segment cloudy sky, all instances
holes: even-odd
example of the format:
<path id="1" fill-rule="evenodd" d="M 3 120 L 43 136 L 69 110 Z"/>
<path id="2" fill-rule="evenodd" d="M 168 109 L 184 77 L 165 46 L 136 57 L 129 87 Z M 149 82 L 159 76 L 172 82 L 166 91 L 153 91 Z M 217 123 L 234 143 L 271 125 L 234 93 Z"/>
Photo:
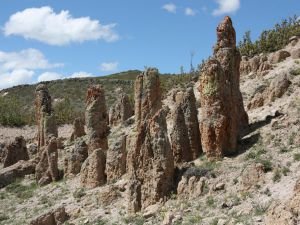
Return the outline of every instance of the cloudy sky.
<path id="1" fill-rule="evenodd" d="M 215 28 L 225 15 L 231 15 L 237 31 L 238 41 L 246 31 L 251 29 L 254 40 L 262 30 L 269 28 L 282 19 L 297 14 L 299 17 L 300 7 L 299 0 L 165 0 L 76 0 L 47 0 L 0 0 L 0 89 L 10 87 L 15 85 L 57 79 L 73 77 L 100 76 L 131 69 L 142 69 L 146 66 L 155 66 L 163 73 L 178 73 L 181 66 L 188 70 L 191 52 L 195 52 L 194 61 L 195 65 L 211 54 L 212 48 L 215 41 Z"/>

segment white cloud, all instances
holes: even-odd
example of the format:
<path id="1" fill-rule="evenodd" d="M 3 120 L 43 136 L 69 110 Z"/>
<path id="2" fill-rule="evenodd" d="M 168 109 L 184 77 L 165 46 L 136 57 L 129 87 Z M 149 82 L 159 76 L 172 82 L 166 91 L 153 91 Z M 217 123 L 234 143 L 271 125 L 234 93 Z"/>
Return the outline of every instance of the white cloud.
<path id="1" fill-rule="evenodd" d="M 116 71 L 118 68 L 118 62 L 103 62 L 105 63 L 101 63 L 100 68 L 101 71 L 106 72 Z"/>
<path id="2" fill-rule="evenodd" d="M 219 7 L 213 11 L 213 15 L 216 16 L 222 15 L 225 14 L 233 13 L 237 11 L 240 7 L 240 0 L 214 0 L 218 3 Z"/>
<path id="3" fill-rule="evenodd" d="M 40 51 L 35 49 L 26 49 L 18 52 L 6 52 L 0 51 L 0 89 L 1 89 L 21 84 L 30 83 L 34 82 L 34 76 L 36 72 L 35 70 L 42 70 L 59 67 L 64 65 L 58 63 L 54 64 L 50 63 Z"/>
<path id="4" fill-rule="evenodd" d="M 23 69 L 18 69 L 8 72 L 7 72 L 0 74 L 0 89 L 1 89 L 9 87 L 26 83 L 30 83 L 34 75 L 34 71 Z"/>
<path id="5" fill-rule="evenodd" d="M 195 16 L 197 13 L 197 11 L 191 8 L 187 7 L 186 9 L 185 7 L 185 15 L 190 16 Z"/>
<path id="6" fill-rule="evenodd" d="M 62 66 L 64 64 L 50 64 L 43 54 L 38 50 L 34 49 L 27 49 L 17 52 L 4 52 L 0 51 L 0 72 L 3 71 L 13 70 L 18 69 L 45 69 Z"/>
<path id="7" fill-rule="evenodd" d="M 49 81 L 53 80 L 62 79 L 63 77 L 64 76 L 60 74 L 55 72 L 45 72 L 43 73 L 39 76 L 37 80 L 38 82 L 45 81 Z"/>
<path id="8" fill-rule="evenodd" d="M 168 12 L 172 13 L 176 13 L 176 9 L 177 9 L 176 5 L 172 3 L 170 3 L 163 5 L 162 8 L 163 9 L 167 11 Z"/>
<path id="9" fill-rule="evenodd" d="M 28 39 L 33 39 L 47 44 L 60 46 L 72 43 L 73 42 L 82 42 L 90 40 L 103 40 L 109 42 L 117 41 L 120 38 L 113 28 L 117 25 L 113 23 L 111 24 L 103 25 L 97 20 L 92 20 L 88 17 L 73 18 L 69 11 L 62 11 L 56 14 L 51 7 L 46 6 L 39 8 L 29 8 L 11 15 L 8 22 L 4 25 L 4 32 L 6 36 L 13 35 L 18 35 Z"/>
<path id="10" fill-rule="evenodd" d="M 82 72 L 77 72 L 73 73 L 70 77 L 69 75 L 69 78 L 80 78 L 89 77 L 93 77 L 94 75 L 93 74 L 81 71 Z"/>

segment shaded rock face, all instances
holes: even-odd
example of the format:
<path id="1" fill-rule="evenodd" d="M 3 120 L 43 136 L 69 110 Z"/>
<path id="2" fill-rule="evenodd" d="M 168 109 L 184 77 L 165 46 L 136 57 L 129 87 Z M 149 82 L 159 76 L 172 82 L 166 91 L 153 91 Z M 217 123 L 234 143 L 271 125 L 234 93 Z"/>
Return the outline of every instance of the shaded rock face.
<path id="1" fill-rule="evenodd" d="M 51 138 L 48 145 L 42 150 L 41 157 L 39 162 L 36 167 L 36 179 L 39 185 L 46 185 L 54 181 L 58 181 L 59 179 L 58 161 L 57 142 L 56 138 Z"/>
<path id="2" fill-rule="evenodd" d="M 119 98 L 117 102 L 114 106 L 111 107 L 109 115 L 109 122 L 110 126 L 115 126 L 125 121 L 133 115 L 133 107 L 127 94 L 122 93 Z"/>
<path id="3" fill-rule="evenodd" d="M 270 103 L 281 97 L 285 94 L 289 87 L 291 83 L 291 81 L 286 77 L 288 76 L 284 74 L 280 74 L 273 80 L 272 81 L 268 88 L 266 88 L 262 91 L 261 92 L 257 92 L 250 100 L 250 101 L 247 106 L 248 109 L 254 109 L 262 106 L 268 103 Z"/>
<path id="4" fill-rule="evenodd" d="M 77 118 L 74 120 L 73 127 L 73 132 L 71 136 L 70 140 L 73 141 L 77 138 L 84 136 L 86 134 L 84 128 L 84 122 L 81 118 Z"/>
<path id="5" fill-rule="evenodd" d="M 295 185 L 294 189 L 294 193 L 292 197 L 293 198 L 291 198 L 285 202 L 273 202 L 269 208 L 266 214 L 265 219 L 265 224 L 268 225 L 292 225 L 299 224 L 300 220 L 300 180 L 298 180 Z"/>
<path id="6" fill-rule="evenodd" d="M 101 149 L 95 149 L 84 162 L 81 168 L 80 175 L 80 183 L 82 187 L 90 188 L 94 188 L 105 184 L 106 182 L 105 166 L 106 162 L 106 157 L 104 151 Z"/>
<path id="7" fill-rule="evenodd" d="M 47 86 L 43 84 L 41 84 L 36 87 L 35 94 L 35 107 L 36 119 L 38 130 L 37 136 L 38 142 L 38 147 L 39 149 L 44 146 L 46 146 L 48 142 L 51 137 L 56 137 L 58 136 L 58 132 L 56 124 L 53 110 L 51 104 L 51 97 L 48 90 Z"/>
<path id="8" fill-rule="evenodd" d="M 64 207 L 60 207 L 58 208 L 53 210 L 49 212 L 38 217 L 30 222 L 30 225 L 60 225 L 64 224 L 64 222 L 68 220 L 68 216 L 66 212 Z"/>
<path id="9" fill-rule="evenodd" d="M 113 138 L 114 140 L 109 141 L 109 148 L 107 152 L 106 169 L 107 179 L 108 183 L 111 183 L 120 178 L 121 178 L 122 175 L 126 173 L 126 159 L 127 155 L 126 146 L 126 136 L 124 133 L 119 136 Z"/>
<path id="10" fill-rule="evenodd" d="M 225 155 L 229 155 L 235 153 L 237 149 L 237 142 L 241 131 L 248 126 L 248 116 L 244 108 L 243 101 L 239 86 L 240 78 L 239 67 L 240 69 L 240 54 L 235 45 L 235 33 L 230 17 L 225 17 L 224 21 L 217 27 L 217 43 L 214 50 L 214 58 L 209 60 L 202 70 L 202 74 L 200 78 L 200 83 L 199 90 L 201 94 L 201 112 L 202 118 L 200 124 L 200 130 L 203 150 L 204 150 L 209 158 L 219 158 Z"/>
<path id="11" fill-rule="evenodd" d="M 138 211 L 165 198 L 172 188 L 174 168 L 173 156 L 167 133 L 166 112 L 162 109 L 160 84 L 158 70 L 150 68 L 141 75 L 137 77 L 135 89 L 136 129 L 136 133 L 132 133 L 129 142 L 129 148 L 127 160 L 127 168 L 130 178 L 127 190 L 128 210 L 131 213 Z"/>
<path id="12" fill-rule="evenodd" d="M 0 188 L 2 188 L 16 181 L 16 179 L 25 177 L 25 175 L 33 174 L 35 173 L 36 163 L 34 160 L 31 160 L 27 161 L 18 161 L 17 163 L 5 168 L 1 170 L 0 171 Z"/>
<path id="13" fill-rule="evenodd" d="M 176 104 L 175 111 L 173 117 L 173 122 L 174 126 L 170 134 L 171 138 L 171 143 L 174 159 L 175 164 L 183 162 L 187 162 L 195 159 L 199 156 L 202 151 L 199 126 L 197 115 L 196 101 L 193 90 L 192 88 L 188 88 L 186 92 L 182 94 L 180 93 L 180 97 L 176 96 Z"/>
<path id="14" fill-rule="evenodd" d="M 108 147 L 108 143 L 107 138 L 109 129 L 108 124 L 108 116 L 106 108 L 105 94 L 104 91 L 100 85 L 96 85 L 88 88 L 86 102 L 86 106 L 85 119 L 87 131 L 88 139 L 89 150 L 89 154 L 95 149 L 102 148 L 100 149 L 106 150 Z"/>
<path id="15" fill-rule="evenodd" d="M 4 162 L 3 160 L 4 165 L 4 169 L 6 167 L 8 167 L 16 163 L 20 160 L 29 160 L 29 157 L 26 146 L 26 142 L 24 138 L 21 135 L 20 137 L 16 137 L 14 141 L 6 146 L 5 153 Z"/>
<path id="16" fill-rule="evenodd" d="M 75 145 L 71 152 L 66 155 L 64 163 L 64 176 L 67 177 L 72 177 L 80 173 L 81 167 L 85 160 L 87 159 L 88 155 L 88 148 L 87 144 L 83 141 L 81 140 L 79 140 L 75 142 Z"/>

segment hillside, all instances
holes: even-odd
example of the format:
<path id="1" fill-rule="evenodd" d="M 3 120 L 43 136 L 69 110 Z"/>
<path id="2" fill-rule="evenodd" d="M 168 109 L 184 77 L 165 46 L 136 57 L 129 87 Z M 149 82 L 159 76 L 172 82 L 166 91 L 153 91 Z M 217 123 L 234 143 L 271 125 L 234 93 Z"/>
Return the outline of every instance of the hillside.
<path id="1" fill-rule="evenodd" d="M 40 83 L 47 84 L 53 100 L 54 108 L 57 113 L 57 119 L 59 124 L 70 123 L 78 116 L 82 117 L 84 112 L 86 92 L 89 85 L 96 84 L 100 84 L 104 86 L 106 97 L 106 101 L 108 108 L 117 100 L 116 90 L 120 89 L 127 93 L 133 102 L 133 91 L 134 81 L 137 75 L 141 74 L 141 71 L 135 70 L 128 71 L 101 77 L 75 78 L 43 82 Z M 20 112 L 16 116 L 16 123 L 8 123 L 7 125 L 24 125 L 28 124 L 30 125 L 34 123 L 34 103 L 35 89 L 38 84 L 26 85 L 21 85 L 6 89 L 0 90 L 0 105 L 2 101 L 2 107 L 3 113 L 0 108 L 0 116 L 2 113 L 2 117 L 7 113 Z M 186 76 L 168 74 L 162 74 L 161 77 L 162 87 L 164 91 L 168 90 L 174 86 L 183 84 L 190 78 Z M 5 118 L 0 117 L 0 124 L 6 125 L 5 123 Z M 4 107 L 6 101 L 11 106 Z M 14 107 L 10 109 L 13 105 Z"/>

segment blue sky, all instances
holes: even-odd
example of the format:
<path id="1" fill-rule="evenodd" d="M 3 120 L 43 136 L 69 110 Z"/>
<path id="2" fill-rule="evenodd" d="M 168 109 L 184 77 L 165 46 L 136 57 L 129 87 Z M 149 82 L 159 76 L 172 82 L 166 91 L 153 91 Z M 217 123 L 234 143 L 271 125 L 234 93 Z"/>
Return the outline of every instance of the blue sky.
<path id="1" fill-rule="evenodd" d="M 81 76 L 99 76 L 132 69 L 142 69 L 146 66 L 155 66 L 163 73 L 178 73 L 181 65 L 188 71 L 190 62 L 190 54 L 194 51 L 194 66 L 211 54 L 216 38 L 215 30 L 218 23 L 228 14 L 232 17 L 237 33 L 237 39 L 240 40 L 245 31 L 251 30 L 253 39 L 255 39 L 263 29 L 271 28 L 275 23 L 283 19 L 296 14 L 299 16 L 300 8 L 299 0 L 169 0 L 106 0 L 76 0 L 0 0 L 0 89 L 24 83 L 34 83 L 38 81 Z"/>

